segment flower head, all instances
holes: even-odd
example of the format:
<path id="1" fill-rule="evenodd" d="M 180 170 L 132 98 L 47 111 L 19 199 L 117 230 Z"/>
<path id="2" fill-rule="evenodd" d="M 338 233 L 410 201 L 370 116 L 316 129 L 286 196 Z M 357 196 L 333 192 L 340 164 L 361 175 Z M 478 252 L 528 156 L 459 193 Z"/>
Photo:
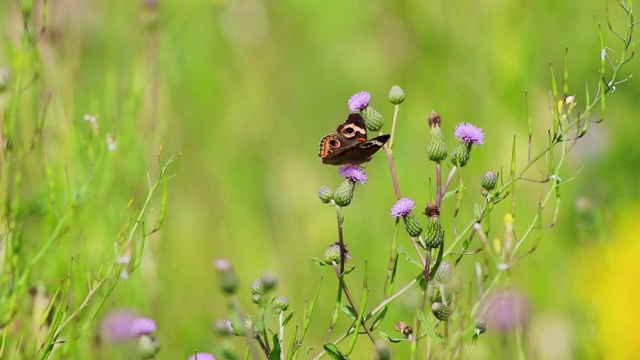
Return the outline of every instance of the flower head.
<path id="1" fill-rule="evenodd" d="M 363 185 L 367 182 L 367 175 L 363 169 L 355 165 L 346 165 L 339 168 L 340 175 L 351 181 L 360 183 Z"/>
<path id="2" fill-rule="evenodd" d="M 487 322 L 498 331 L 503 332 L 528 324 L 530 306 L 528 300 L 525 295 L 519 292 L 511 290 L 500 293 L 493 297 L 489 304 L 486 312 Z"/>
<path id="3" fill-rule="evenodd" d="M 395 218 L 399 218 L 399 217 L 408 215 L 415 207 L 415 202 L 410 198 L 406 197 L 400 199 L 392 206 L 391 211 L 391 216 Z"/>
<path id="4" fill-rule="evenodd" d="M 214 355 L 209 353 L 205 353 L 197 352 L 196 354 L 189 356 L 188 360 L 216 360 L 215 356 Z"/>
<path id="5" fill-rule="evenodd" d="M 141 317 L 135 312 L 131 310 L 117 310 L 107 314 L 103 319 L 101 323 L 101 332 L 104 337 L 114 342 L 121 342 L 132 339 L 155 332 L 157 329 L 155 321 L 152 319 Z"/>
<path id="6" fill-rule="evenodd" d="M 459 123 L 456 127 L 453 135 L 463 142 L 468 145 L 479 145 L 484 143 L 484 133 L 482 129 L 472 124 L 468 123 Z"/>
<path id="7" fill-rule="evenodd" d="M 133 320 L 129 330 L 132 337 L 138 337 L 143 335 L 147 335 L 156 331 L 157 329 L 156 323 L 154 319 L 140 317 Z"/>
<path id="8" fill-rule="evenodd" d="M 364 91 L 354 94 L 348 101 L 348 106 L 350 110 L 354 112 L 357 111 L 361 110 L 367 107 L 371 98 L 371 97 L 370 93 Z"/>

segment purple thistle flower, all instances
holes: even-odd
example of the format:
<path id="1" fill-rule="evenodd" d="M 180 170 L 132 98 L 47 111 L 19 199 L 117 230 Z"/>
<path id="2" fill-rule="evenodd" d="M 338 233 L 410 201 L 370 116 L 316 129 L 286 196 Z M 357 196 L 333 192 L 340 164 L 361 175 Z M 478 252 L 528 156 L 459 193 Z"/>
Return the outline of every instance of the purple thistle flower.
<path id="1" fill-rule="evenodd" d="M 216 360 L 215 356 L 214 355 L 209 353 L 205 353 L 197 352 L 196 354 L 189 356 L 188 360 Z"/>
<path id="2" fill-rule="evenodd" d="M 502 292 L 496 295 L 490 300 L 486 314 L 487 319 L 490 328 L 493 328 L 500 332 L 504 332 L 512 330 L 517 327 L 526 326 L 529 320 L 530 306 L 529 302 L 525 295 L 516 291 L 511 290 Z"/>
<path id="3" fill-rule="evenodd" d="M 370 93 L 363 91 L 355 94 L 348 100 L 348 106 L 351 111 L 354 112 L 361 110 L 367 107 L 371 98 Z"/>
<path id="4" fill-rule="evenodd" d="M 136 337 L 149 334 L 155 332 L 157 328 L 155 320 L 147 318 L 137 318 L 133 320 L 130 326 L 130 332 L 131 336 Z"/>
<path id="5" fill-rule="evenodd" d="M 468 123 L 459 123 L 456 127 L 453 135 L 468 145 L 472 144 L 479 145 L 484 143 L 484 133 L 482 129 L 472 124 Z"/>
<path id="6" fill-rule="evenodd" d="M 118 310 L 109 313 L 102 319 L 100 328 L 102 337 L 114 342 L 120 342 L 132 339 L 130 330 L 131 326 L 137 315 L 134 311 L 128 310 Z"/>
<path id="7" fill-rule="evenodd" d="M 361 183 L 363 185 L 365 184 L 368 178 L 367 175 L 363 169 L 355 165 L 346 165 L 339 168 L 339 174 L 347 179 L 352 181 Z"/>
<path id="8" fill-rule="evenodd" d="M 415 202 L 410 198 L 407 197 L 399 199 L 392 207 L 391 210 L 391 217 L 398 218 L 402 216 L 408 215 L 415 207 Z"/>
<path id="9" fill-rule="evenodd" d="M 141 317 L 135 312 L 131 310 L 117 310 L 109 313 L 102 320 L 100 328 L 101 335 L 105 338 L 113 342 L 121 342 L 137 338 L 143 335 L 147 335 L 157 330 L 156 324 L 154 320 L 147 318 Z"/>

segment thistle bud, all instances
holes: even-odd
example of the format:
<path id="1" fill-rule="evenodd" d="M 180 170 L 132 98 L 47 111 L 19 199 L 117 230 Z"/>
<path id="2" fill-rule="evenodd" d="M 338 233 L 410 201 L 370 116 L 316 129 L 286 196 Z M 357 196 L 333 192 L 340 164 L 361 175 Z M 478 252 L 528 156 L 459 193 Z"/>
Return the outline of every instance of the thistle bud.
<path id="1" fill-rule="evenodd" d="M 438 283 L 443 285 L 448 283 L 451 280 L 452 276 L 452 268 L 450 264 L 448 262 L 442 261 L 439 266 L 437 270 L 435 275 L 435 279 Z"/>
<path id="2" fill-rule="evenodd" d="M 260 279 L 256 279 L 258 280 L 253 281 L 251 285 L 251 293 L 255 295 L 256 294 L 260 295 L 264 295 L 265 293 L 265 288 L 262 280 Z"/>
<path id="3" fill-rule="evenodd" d="M 474 323 L 474 333 L 477 335 L 483 334 L 487 329 L 487 323 L 485 319 L 483 318 L 477 318 Z"/>
<path id="4" fill-rule="evenodd" d="M 469 162 L 470 156 L 471 146 L 464 143 L 459 143 L 457 147 L 454 150 L 451 158 L 453 165 L 463 167 Z"/>
<path id="5" fill-rule="evenodd" d="M 390 88 L 389 95 L 388 95 L 390 102 L 396 105 L 400 104 L 401 103 L 405 100 L 405 94 L 403 90 L 397 85 L 395 85 Z"/>
<path id="6" fill-rule="evenodd" d="M 423 227 L 419 219 L 417 219 L 413 213 L 408 213 L 410 214 L 405 215 L 402 217 L 404 221 L 405 227 L 407 231 L 411 237 L 418 237 L 422 233 Z"/>
<path id="7" fill-rule="evenodd" d="M 138 352 L 141 359 L 154 359 L 160 349 L 160 341 L 154 336 L 148 335 L 144 335 L 138 338 Z"/>
<path id="8" fill-rule="evenodd" d="M 446 159 L 448 153 L 447 148 L 443 134 L 440 126 L 441 122 L 441 116 L 434 111 L 430 115 L 428 122 L 430 127 L 430 132 L 427 141 L 427 154 L 430 160 L 434 161 L 439 162 Z"/>
<path id="9" fill-rule="evenodd" d="M 361 110 L 361 114 L 364 118 L 366 127 L 370 131 L 377 131 L 381 129 L 384 123 L 384 119 L 382 115 L 376 110 L 373 107 L 369 106 Z"/>
<path id="10" fill-rule="evenodd" d="M 450 314 L 450 309 L 447 305 L 440 302 L 433 302 L 431 308 L 434 315 L 438 320 L 445 321 L 449 318 Z"/>
<path id="11" fill-rule="evenodd" d="M 425 209 L 425 213 L 428 217 L 427 223 L 424 236 L 425 244 L 430 248 L 437 248 L 441 246 L 444 240 L 444 231 L 441 224 L 439 217 L 439 209 L 437 205 L 433 203 L 429 203 Z"/>
<path id="12" fill-rule="evenodd" d="M 485 190 L 490 191 L 494 189 L 496 185 L 497 181 L 497 176 L 494 172 L 488 171 L 487 170 L 482 177 L 481 181 L 481 185 Z"/>
<path id="13" fill-rule="evenodd" d="M 278 279 L 277 279 L 276 275 L 270 272 L 268 272 L 263 274 L 261 278 L 265 291 L 265 293 L 273 289 L 277 286 Z"/>
<path id="14" fill-rule="evenodd" d="M 336 243 L 332 245 L 325 251 L 324 255 L 324 259 L 325 263 L 330 265 L 334 262 L 339 264 L 341 257 L 341 251 L 339 243 Z"/>
<path id="15" fill-rule="evenodd" d="M 214 265 L 218 272 L 220 284 L 221 289 L 227 294 L 233 294 L 238 286 L 238 278 L 229 260 L 223 258 L 219 258 L 215 260 Z"/>
<path id="16" fill-rule="evenodd" d="M 355 182 L 351 181 L 352 180 L 347 179 L 338 187 L 334 194 L 334 201 L 337 206 L 345 207 L 349 205 L 352 199 L 355 186 Z"/>
<path id="17" fill-rule="evenodd" d="M 330 202 L 333 198 L 333 192 L 330 188 L 326 186 L 321 186 L 318 191 L 318 195 L 322 202 L 326 204 Z"/>
<path id="18" fill-rule="evenodd" d="M 252 302 L 255 304 L 261 304 L 262 302 L 262 295 L 258 294 L 253 294 L 252 297 Z"/>
<path id="19" fill-rule="evenodd" d="M 289 305 L 289 302 L 287 297 L 283 296 L 279 296 L 279 297 L 275 299 L 274 304 L 275 309 L 276 307 L 276 311 L 281 312 L 286 311 Z"/>

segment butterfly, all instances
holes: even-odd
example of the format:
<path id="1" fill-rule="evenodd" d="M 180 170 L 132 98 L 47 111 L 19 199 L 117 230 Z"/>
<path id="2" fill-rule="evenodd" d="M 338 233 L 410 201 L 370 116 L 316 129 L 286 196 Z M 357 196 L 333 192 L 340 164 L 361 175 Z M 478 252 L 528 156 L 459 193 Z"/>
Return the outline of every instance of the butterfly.
<path id="1" fill-rule="evenodd" d="M 349 164 L 358 165 L 371 160 L 371 156 L 381 149 L 388 140 L 391 135 L 382 135 L 367 141 L 367 133 L 364 118 L 358 113 L 351 113 L 345 122 L 338 126 L 336 133 L 328 134 L 321 139 L 319 146 L 319 156 L 324 164 L 337 165 L 342 165 Z"/>

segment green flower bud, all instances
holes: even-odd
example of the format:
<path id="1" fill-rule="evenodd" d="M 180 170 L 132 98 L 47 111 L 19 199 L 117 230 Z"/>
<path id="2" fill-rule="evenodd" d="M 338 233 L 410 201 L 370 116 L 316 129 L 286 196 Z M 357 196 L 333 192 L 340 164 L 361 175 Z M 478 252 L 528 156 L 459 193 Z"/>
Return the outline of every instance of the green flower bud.
<path id="1" fill-rule="evenodd" d="M 474 327 L 475 327 L 474 331 L 476 335 L 479 335 L 484 333 L 487 329 L 487 323 L 485 319 L 483 318 L 477 318 L 474 323 Z"/>
<path id="2" fill-rule="evenodd" d="M 451 159 L 453 164 L 456 166 L 464 167 L 468 162 L 470 158 L 471 144 L 459 143 L 457 147 L 454 150 Z"/>
<path id="3" fill-rule="evenodd" d="M 384 123 L 384 120 L 382 115 L 372 107 L 369 106 L 361 110 L 361 114 L 365 120 L 365 125 L 369 131 L 377 131 L 381 129 Z"/>
<path id="4" fill-rule="evenodd" d="M 333 192 L 330 188 L 326 186 L 321 186 L 318 191 L 318 195 L 322 202 L 326 204 L 330 202 L 333 198 Z"/>
<path id="5" fill-rule="evenodd" d="M 402 103 L 405 99 L 405 94 L 403 90 L 397 85 L 395 85 L 390 88 L 389 95 L 388 95 L 390 102 L 396 105 Z"/>
<path id="6" fill-rule="evenodd" d="M 339 264 L 341 257 L 341 252 L 340 245 L 337 243 L 332 245 L 325 251 L 324 256 L 324 262 L 330 265 L 334 262 Z"/>
<path id="7" fill-rule="evenodd" d="M 214 332 L 221 336 L 229 336 L 234 335 L 234 333 L 233 326 L 231 322 L 232 321 L 219 319 L 215 321 L 214 326 Z"/>
<path id="8" fill-rule="evenodd" d="M 159 340 L 154 336 L 148 335 L 144 335 L 139 337 L 138 342 L 138 352 L 141 359 L 154 359 L 156 355 L 159 351 L 161 346 Z"/>
<path id="9" fill-rule="evenodd" d="M 276 311 L 281 312 L 286 311 L 289 305 L 289 302 L 287 297 L 283 296 L 279 296 L 279 297 L 275 299 L 274 304 Z"/>
<path id="10" fill-rule="evenodd" d="M 439 248 L 444 240 L 444 230 L 443 230 L 440 222 L 439 217 L 429 218 L 427 224 L 424 239 L 426 246 L 430 248 Z"/>
<path id="11" fill-rule="evenodd" d="M 253 294 L 252 297 L 252 302 L 256 304 L 261 304 L 262 302 L 262 295 L 260 294 Z"/>
<path id="12" fill-rule="evenodd" d="M 451 280 L 452 276 L 452 268 L 450 264 L 448 262 L 442 261 L 439 266 L 437 270 L 435 275 L 435 279 L 438 283 L 443 285 L 448 283 Z"/>
<path id="13" fill-rule="evenodd" d="M 485 190 L 490 191 L 494 189 L 496 185 L 497 181 L 497 176 L 494 172 L 488 171 L 482 176 L 481 183 L 481 185 Z"/>
<path id="14" fill-rule="evenodd" d="M 352 199 L 355 186 L 355 182 L 351 180 L 347 179 L 338 187 L 334 194 L 334 200 L 335 204 L 339 206 L 344 207 L 349 205 Z"/>
<path id="15" fill-rule="evenodd" d="M 417 219 L 411 212 L 408 214 L 403 216 L 405 227 L 407 231 L 411 237 L 418 237 L 422 233 L 423 227 L 419 219 Z"/>
<path id="16" fill-rule="evenodd" d="M 239 280 L 229 260 L 223 258 L 219 258 L 215 260 L 214 265 L 218 272 L 219 276 L 220 286 L 223 291 L 227 294 L 233 294 L 237 288 Z"/>
<path id="17" fill-rule="evenodd" d="M 449 318 L 450 314 L 450 309 L 447 305 L 440 302 L 433 302 L 431 308 L 434 315 L 438 320 L 445 321 Z"/>
<path id="18" fill-rule="evenodd" d="M 267 272 L 262 275 L 261 279 L 263 283 L 263 285 L 265 289 L 265 293 L 273 289 L 277 286 L 277 282 L 278 280 L 274 273 Z"/>
<path id="19" fill-rule="evenodd" d="M 251 285 L 251 293 L 254 295 L 258 294 L 259 295 L 264 295 L 265 293 L 265 288 L 262 280 L 260 279 L 256 279 L 258 280 L 253 281 Z"/>
<path id="20" fill-rule="evenodd" d="M 434 161 L 439 162 L 446 159 L 448 153 L 447 148 L 444 137 L 440 126 L 441 122 L 441 118 L 436 112 L 432 112 L 429 118 L 430 132 L 427 141 L 427 154 L 430 160 Z"/>

